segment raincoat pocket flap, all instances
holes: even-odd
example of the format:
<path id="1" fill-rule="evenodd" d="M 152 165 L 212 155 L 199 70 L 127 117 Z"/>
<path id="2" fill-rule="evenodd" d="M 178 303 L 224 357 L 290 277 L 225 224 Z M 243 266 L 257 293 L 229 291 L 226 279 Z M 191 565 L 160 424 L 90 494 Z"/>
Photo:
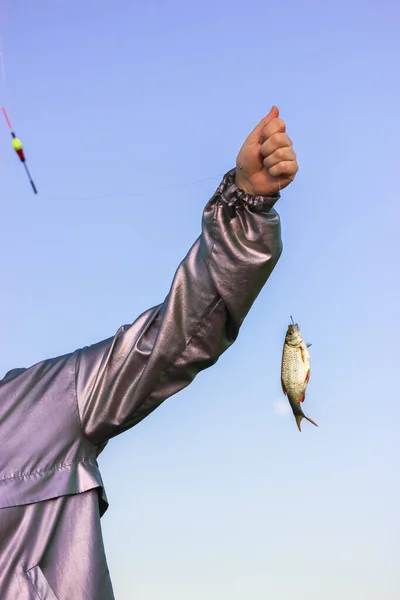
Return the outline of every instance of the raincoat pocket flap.
<path id="1" fill-rule="evenodd" d="M 42 600 L 60 600 L 55 594 L 51 588 L 44 574 L 39 566 L 36 566 L 29 569 L 26 573 L 38 596 Z"/>

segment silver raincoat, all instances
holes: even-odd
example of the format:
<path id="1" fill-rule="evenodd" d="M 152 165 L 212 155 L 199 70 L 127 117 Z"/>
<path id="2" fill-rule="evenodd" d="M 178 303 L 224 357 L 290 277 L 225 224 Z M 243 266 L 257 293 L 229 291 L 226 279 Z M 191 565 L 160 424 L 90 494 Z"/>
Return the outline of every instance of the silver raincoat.
<path id="1" fill-rule="evenodd" d="M 279 195 L 272 198 L 246 195 L 234 185 L 234 169 L 227 174 L 204 210 L 202 224 L 202 232 L 177 270 L 169 293 L 163 303 L 142 314 L 133 324 L 122 327 L 109 339 L 58 358 L 46 360 L 29 368 L 10 371 L 0 383 L 0 600 L 112 600 L 114 596 L 104 551 L 100 520 L 108 505 L 96 458 L 109 440 L 132 427 L 147 416 L 166 399 L 189 385 L 198 373 L 214 364 L 236 339 L 242 322 L 277 262 L 282 250 L 279 218 L 273 207 Z"/>

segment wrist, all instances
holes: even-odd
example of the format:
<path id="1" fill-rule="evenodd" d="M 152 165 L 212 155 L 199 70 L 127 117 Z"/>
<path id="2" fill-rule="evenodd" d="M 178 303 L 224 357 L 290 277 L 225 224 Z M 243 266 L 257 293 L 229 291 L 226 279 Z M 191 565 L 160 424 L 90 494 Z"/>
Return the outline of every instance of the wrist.
<path id="1" fill-rule="evenodd" d="M 280 192 L 276 191 L 261 193 L 255 190 L 247 180 L 242 177 L 239 170 L 236 170 L 235 175 L 234 181 L 236 186 L 238 190 L 244 193 L 249 196 L 254 196 L 260 197 L 273 198 L 277 199 L 280 198 Z"/>
<path id="2" fill-rule="evenodd" d="M 280 197 L 279 193 L 262 196 L 254 193 L 251 187 L 242 179 L 235 168 L 226 173 L 221 183 L 218 187 L 216 193 L 220 199 L 227 207 L 232 219 L 235 215 L 237 210 L 245 208 L 251 212 L 258 213 L 264 213 L 269 212 Z"/>
<path id="3" fill-rule="evenodd" d="M 242 180 L 241 180 L 240 176 L 236 175 L 235 180 L 235 184 L 238 189 L 246 194 L 251 195 L 255 195 L 255 193 L 251 186 L 247 184 Z"/>

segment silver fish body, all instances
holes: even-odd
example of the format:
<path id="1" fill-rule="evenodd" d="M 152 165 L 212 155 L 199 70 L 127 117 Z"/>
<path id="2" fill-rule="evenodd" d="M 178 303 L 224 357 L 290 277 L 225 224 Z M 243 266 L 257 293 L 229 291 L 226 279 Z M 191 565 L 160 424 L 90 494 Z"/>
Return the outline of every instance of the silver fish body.
<path id="1" fill-rule="evenodd" d="M 315 422 L 304 414 L 301 404 L 305 399 L 305 395 L 310 376 L 311 361 L 308 349 L 309 344 L 306 344 L 299 329 L 298 324 L 292 323 L 288 328 L 285 338 L 283 350 L 281 370 L 281 380 L 283 393 L 287 396 L 295 417 L 299 431 L 301 431 L 301 422 L 303 417 L 316 426 Z"/>

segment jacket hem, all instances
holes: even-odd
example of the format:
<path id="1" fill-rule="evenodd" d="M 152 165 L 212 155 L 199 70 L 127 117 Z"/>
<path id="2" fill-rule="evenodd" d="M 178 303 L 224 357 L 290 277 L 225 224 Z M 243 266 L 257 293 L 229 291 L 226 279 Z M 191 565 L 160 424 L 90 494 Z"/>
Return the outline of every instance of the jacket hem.
<path id="1" fill-rule="evenodd" d="M 101 517 L 108 508 L 108 502 L 99 468 L 96 461 L 92 459 L 82 459 L 72 463 L 59 465 L 48 470 L 44 470 L 0 480 L 0 509 L 26 505 L 44 501 L 64 496 L 79 494 L 99 487 L 99 500 Z"/>

